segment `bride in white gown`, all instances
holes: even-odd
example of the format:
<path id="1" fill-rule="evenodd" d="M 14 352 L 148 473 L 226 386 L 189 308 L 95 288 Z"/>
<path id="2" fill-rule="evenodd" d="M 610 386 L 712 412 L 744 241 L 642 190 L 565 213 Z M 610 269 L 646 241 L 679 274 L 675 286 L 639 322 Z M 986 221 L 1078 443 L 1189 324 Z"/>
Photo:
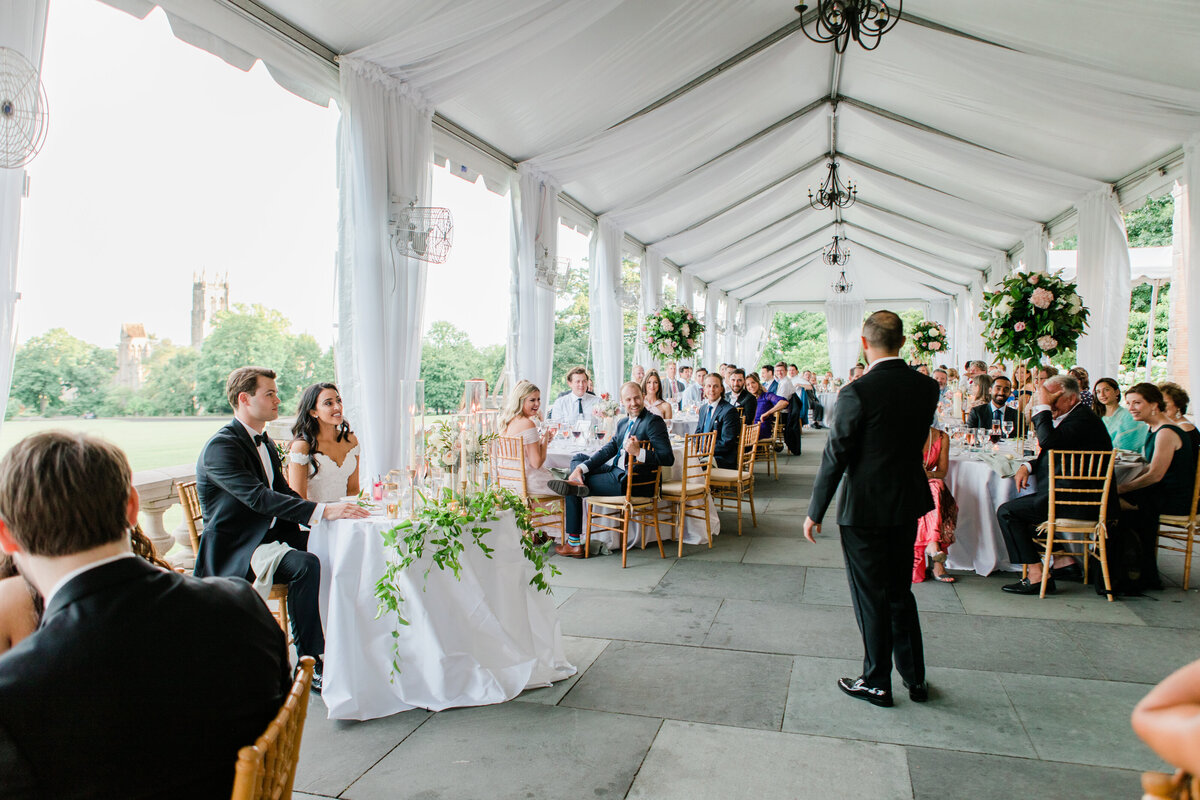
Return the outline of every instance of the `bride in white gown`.
<path id="1" fill-rule="evenodd" d="M 334 502 L 359 492 L 359 449 L 358 440 L 343 417 L 342 400 L 336 386 L 330 383 L 319 383 L 307 388 L 302 395 L 292 431 L 294 438 L 290 446 L 288 472 L 288 484 L 303 498 L 317 502 Z"/>
<path id="2" fill-rule="evenodd" d="M 503 428 L 502 436 L 522 439 L 524 447 L 527 492 L 532 495 L 542 495 L 555 494 L 548 489 L 548 481 L 555 477 L 545 466 L 548 442 L 553 438 L 553 432 L 548 430 L 542 435 L 538 434 L 536 421 L 539 417 L 541 397 L 540 390 L 528 381 L 521 379 L 513 389 L 502 413 L 500 423 Z"/>

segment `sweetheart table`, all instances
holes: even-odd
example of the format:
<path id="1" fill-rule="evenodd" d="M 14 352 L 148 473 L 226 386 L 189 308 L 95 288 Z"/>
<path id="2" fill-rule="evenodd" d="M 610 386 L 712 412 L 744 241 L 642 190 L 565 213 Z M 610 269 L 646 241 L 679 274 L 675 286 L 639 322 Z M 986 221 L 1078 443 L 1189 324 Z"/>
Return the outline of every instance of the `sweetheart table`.
<path id="1" fill-rule="evenodd" d="M 557 611 L 552 597 L 528 585 L 534 571 L 521 549 L 520 533 L 510 510 L 484 525 L 492 529 L 482 537 L 494 550 L 490 559 L 469 541 L 461 554 L 461 580 L 435 566 L 423 577 L 431 559 L 424 555 L 403 573 L 399 587 L 405 599 L 401 609 L 410 624 L 402 627 L 391 613 L 376 620 L 375 583 L 384 572 L 386 556 L 381 533 L 397 523 L 380 516 L 357 520 L 322 521 L 310 531 L 309 549 L 321 562 L 319 606 L 326 635 L 322 696 L 331 719 L 369 720 L 418 707 L 433 710 L 498 703 L 513 699 L 527 688 L 543 687 L 577 672 L 565 657 Z M 392 675 L 393 631 L 398 631 L 400 674 Z"/>

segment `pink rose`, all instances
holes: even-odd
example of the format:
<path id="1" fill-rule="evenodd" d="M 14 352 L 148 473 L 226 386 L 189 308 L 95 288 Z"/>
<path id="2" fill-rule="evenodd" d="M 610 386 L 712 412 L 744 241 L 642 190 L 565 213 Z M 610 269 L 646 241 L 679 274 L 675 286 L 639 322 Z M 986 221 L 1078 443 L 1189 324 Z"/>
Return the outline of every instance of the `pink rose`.
<path id="1" fill-rule="evenodd" d="M 669 332 L 674 331 L 674 326 L 670 319 L 663 319 L 661 326 L 664 331 Z"/>
<path id="2" fill-rule="evenodd" d="M 1018 322 L 1014 324 L 1014 331 L 1021 332 L 1025 330 L 1026 326 L 1025 322 Z"/>
<path id="3" fill-rule="evenodd" d="M 929 350 L 934 351 L 940 350 L 941 346 L 940 342 L 935 341 L 929 344 Z"/>
<path id="4" fill-rule="evenodd" d="M 694 339 L 690 338 L 687 341 L 687 345 L 689 349 L 696 349 L 696 343 Z"/>
<path id="5" fill-rule="evenodd" d="M 1037 338 L 1037 344 L 1040 349 L 1047 352 L 1055 349 L 1058 345 L 1057 340 L 1048 335 Z"/>
<path id="6" fill-rule="evenodd" d="M 1041 309 L 1048 309 L 1054 299 L 1054 294 L 1048 290 L 1043 288 L 1037 288 L 1032 294 L 1030 300 L 1033 305 Z"/>
<path id="7" fill-rule="evenodd" d="M 1028 280 L 1029 284 L 1033 285 L 1037 285 L 1039 278 L 1038 274 L 1034 273 L 1029 276 Z"/>

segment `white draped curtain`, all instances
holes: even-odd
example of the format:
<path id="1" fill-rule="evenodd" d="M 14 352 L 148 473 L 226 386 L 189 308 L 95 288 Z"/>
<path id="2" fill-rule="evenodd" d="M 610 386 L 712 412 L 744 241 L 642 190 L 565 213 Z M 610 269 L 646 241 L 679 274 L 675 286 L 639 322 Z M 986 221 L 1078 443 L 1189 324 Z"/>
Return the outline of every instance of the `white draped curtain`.
<path id="1" fill-rule="evenodd" d="M 741 344 L 740 352 L 736 359 L 739 363 L 751 365 L 758 364 L 766 345 L 769 328 L 775 312 L 769 311 L 767 304 L 745 304 L 744 309 L 744 321 L 746 332 Z"/>
<path id="2" fill-rule="evenodd" d="M 624 379 L 621 267 L 624 232 L 609 218 L 600 216 L 596 230 L 591 238 L 589 251 L 591 340 L 595 369 L 594 381 L 596 393 L 611 393 L 615 398 Z"/>
<path id="3" fill-rule="evenodd" d="M 16 290 L 21 214 L 26 174 L 23 168 L 0 170 L 0 408 L 6 407 L 11 381 L 17 333 L 16 322 L 18 294 Z M 40 71 L 47 13 L 47 0 L 36 0 L 32 2 L 10 2 L 0 2 L 0 45 L 17 51 Z"/>
<path id="4" fill-rule="evenodd" d="M 339 328 L 336 352 L 340 388 L 361 439 L 371 444 L 363 453 L 362 474 L 376 474 L 404 464 L 409 436 L 407 415 L 401 413 L 401 382 L 419 378 L 426 269 L 425 263 L 404 255 L 392 246 L 388 219 L 394 214 L 393 197 L 400 207 L 415 199 L 417 206 L 429 205 L 431 195 L 432 109 L 415 92 L 369 63 L 348 57 L 341 59 L 341 117 L 339 135 L 339 244 L 337 274 Z"/>
<path id="5" fill-rule="evenodd" d="M 641 364 L 648 369 L 653 366 L 657 368 L 657 358 L 650 353 L 642 327 L 642 322 L 662 305 L 663 259 L 661 253 L 654 248 L 648 248 L 644 254 L 640 268 L 641 284 L 640 309 L 641 313 L 636 339 L 635 354 L 635 363 Z"/>
<path id="6" fill-rule="evenodd" d="M 856 298 L 840 299 L 832 299 L 826 300 L 825 309 L 829 352 L 831 368 L 836 378 L 845 379 L 858 359 L 861 348 L 861 334 L 865 311 L 865 301 Z"/>
<path id="7" fill-rule="evenodd" d="M 1117 375 L 1126 340 L 1130 303 L 1130 263 L 1126 230 L 1118 201 L 1114 189 L 1110 186 L 1085 195 L 1078 205 L 1078 231 L 1077 282 L 1083 305 L 1091 311 L 1088 325 L 1078 344 L 1077 362 L 1096 377 Z"/>
<path id="8" fill-rule="evenodd" d="M 1193 321 L 1200 320 L 1200 135 L 1189 140 L 1185 147 L 1185 162 L 1183 183 L 1186 188 L 1187 208 L 1180 216 L 1186 228 L 1184 253 L 1186 278 L 1185 297 L 1181 300 L 1185 303 L 1189 325 L 1200 324 Z M 1191 392 L 1194 396 L 1200 388 L 1200 346 L 1195 346 L 1195 334 L 1189 330 L 1188 341 L 1182 345 L 1186 350 L 1187 374 Z M 1180 298 L 1173 297 L 1173 302 L 1179 302 Z"/>
<path id="9" fill-rule="evenodd" d="M 1045 272 L 1047 268 L 1049 243 L 1048 235 L 1044 226 L 1039 225 L 1026 232 L 1022 238 L 1023 246 L 1022 260 L 1025 272 Z M 994 274 L 991 277 L 993 281 L 998 280 L 1001 276 Z"/>
<path id="10" fill-rule="evenodd" d="M 707 286 L 704 291 L 704 315 L 705 329 L 702 340 L 702 355 L 708 369 L 711 370 L 716 368 L 720 362 L 720 356 L 718 352 L 718 337 L 717 328 L 719 291 L 711 286 Z"/>
<path id="11" fill-rule="evenodd" d="M 677 303 L 683 305 L 694 313 L 703 310 L 695 308 L 694 296 L 695 290 L 695 281 L 694 276 L 685 270 L 681 270 L 677 283 Z"/>
<path id="12" fill-rule="evenodd" d="M 749 369 L 754 365 L 748 364 L 742 364 L 737 361 L 738 351 L 735 330 L 740 302 L 726 295 L 725 316 L 725 333 L 722 346 L 722 360 L 728 363 L 734 363 Z"/>
<path id="13" fill-rule="evenodd" d="M 544 394 L 548 393 L 553 379 L 552 370 L 555 318 L 555 290 L 537 280 L 536 268 L 540 258 L 548 268 L 555 269 L 557 252 L 558 212 L 558 187 L 533 169 L 522 164 L 518 172 L 519 179 L 511 192 L 512 222 L 510 248 L 510 261 L 512 273 L 509 339 L 509 376 L 513 386 L 517 380 L 526 379 L 538 386 Z"/>

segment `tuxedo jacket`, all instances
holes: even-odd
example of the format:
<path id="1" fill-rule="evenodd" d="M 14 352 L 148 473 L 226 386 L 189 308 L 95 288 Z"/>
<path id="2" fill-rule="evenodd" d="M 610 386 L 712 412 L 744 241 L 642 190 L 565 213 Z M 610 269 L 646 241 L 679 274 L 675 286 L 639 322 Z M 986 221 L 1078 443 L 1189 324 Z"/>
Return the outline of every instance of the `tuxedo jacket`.
<path id="1" fill-rule="evenodd" d="M 284 635 L 255 590 L 245 580 L 225 578 L 198 579 L 163 570 L 133 556 L 98 566 L 71 579 L 52 598 L 38 630 L 0 658 L 0 798 L 228 798 L 239 748 L 254 743 L 278 710 L 292 682 Z"/>
<path id="2" fill-rule="evenodd" d="M 739 409 L 746 425 L 754 425 L 757 408 L 757 399 L 754 395 L 744 389 L 740 396 L 735 400 L 734 396 L 731 392 L 727 396 L 727 400 L 737 408 Z"/>
<path id="3" fill-rule="evenodd" d="M 263 472 L 262 463 L 253 441 L 242 423 L 235 419 L 214 435 L 204 447 L 196 467 L 197 490 L 204 517 L 204 527 L 196 560 L 195 575 L 247 577 L 251 572 L 251 557 L 255 549 L 266 541 L 282 541 L 297 549 L 307 549 L 307 535 L 298 526 L 307 523 L 316 509 L 316 503 L 305 500 L 287 485 L 275 448 L 268 445 L 273 473 L 269 481 Z"/>
<path id="4" fill-rule="evenodd" d="M 737 469 L 739 440 L 743 422 L 740 411 L 722 397 L 714 411 L 707 401 L 700 409 L 696 433 L 703 433 L 716 430 L 717 434 L 714 449 L 714 461 L 719 468 L 728 469 Z"/>
<path id="5" fill-rule="evenodd" d="M 1034 415 L 1033 423 L 1040 446 L 1039 454 L 1030 467 L 1035 482 L 1034 493 L 1038 496 L 1049 496 L 1049 481 L 1048 472 L 1050 464 L 1049 450 L 1109 450 L 1113 448 L 1111 438 L 1102 420 L 1083 403 L 1079 403 L 1064 416 L 1057 427 L 1054 426 L 1052 412 L 1047 410 Z M 1112 497 L 1116 496 L 1115 487 L 1109 492 Z"/>
<path id="6" fill-rule="evenodd" d="M 993 423 L 993 411 L 994 407 L 991 402 L 972 408 L 968 416 L 966 424 L 968 428 L 982 428 L 990 431 Z M 1014 408 L 1006 406 L 1003 409 L 1003 420 L 1012 422 L 1015 429 L 1018 418 L 1018 411 Z"/>
<path id="7" fill-rule="evenodd" d="M 809 505 L 808 516 L 819 524 L 831 503 L 840 481 L 842 485 L 837 521 L 839 525 L 867 527 L 889 527 L 912 522 L 933 508 L 933 502 L 923 465 L 923 450 L 938 401 L 939 389 L 936 381 L 909 368 L 902 359 L 877 362 L 865 375 L 842 388 Z"/>
<path id="8" fill-rule="evenodd" d="M 650 442 L 651 449 L 647 451 L 645 460 L 635 465 L 635 477 L 647 474 L 657 467 L 669 467 L 674 465 L 674 454 L 671 444 L 669 432 L 663 419 L 644 408 L 638 418 L 626 418 L 618 424 L 613 437 L 585 462 L 589 474 L 610 468 L 623 474 L 628 460 L 622 448 L 631 434 L 639 440 Z M 622 455 L 615 464 L 609 464 L 619 451 Z"/>

